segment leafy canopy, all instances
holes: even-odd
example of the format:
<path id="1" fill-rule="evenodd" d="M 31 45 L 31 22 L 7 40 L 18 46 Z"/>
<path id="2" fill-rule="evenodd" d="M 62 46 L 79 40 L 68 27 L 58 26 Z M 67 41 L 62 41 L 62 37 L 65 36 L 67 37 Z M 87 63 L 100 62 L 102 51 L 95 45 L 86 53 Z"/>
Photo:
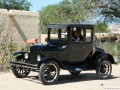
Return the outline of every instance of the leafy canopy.
<path id="1" fill-rule="evenodd" d="M 100 33 L 109 32 L 109 29 L 107 24 L 103 21 L 97 21 L 96 28 L 96 32 Z"/>
<path id="2" fill-rule="evenodd" d="M 108 0 L 105 5 L 100 6 L 101 10 L 101 14 L 104 16 L 106 21 L 110 21 L 113 22 L 111 21 L 118 22 L 120 23 L 120 0 Z"/>
<path id="3" fill-rule="evenodd" d="M 32 5 L 31 4 L 28 0 L 0 0 L 0 8 L 3 8 L 8 10 L 12 9 L 19 10 L 29 10 Z"/>
<path id="4" fill-rule="evenodd" d="M 49 5 L 49 6 L 43 8 L 40 12 L 41 19 L 40 19 L 41 21 L 41 25 L 43 33 L 45 33 L 45 26 L 50 23 L 80 23 L 87 22 L 89 18 L 89 17 L 93 17 L 91 16 L 91 12 L 93 8 L 93 2 L 92 4 L 91 0 L 64 0 L 58 4 L 53 5 Z"/>

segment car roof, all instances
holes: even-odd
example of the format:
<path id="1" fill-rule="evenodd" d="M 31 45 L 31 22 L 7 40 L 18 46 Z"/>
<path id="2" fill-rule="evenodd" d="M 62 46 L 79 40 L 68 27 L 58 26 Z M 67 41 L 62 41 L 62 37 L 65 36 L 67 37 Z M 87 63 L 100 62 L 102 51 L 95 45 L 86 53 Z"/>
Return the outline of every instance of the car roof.
<path id="1" fill-rule="evenodd" d="M 96 25 L 90 24 L 49 24 L 48 23 L 47 28 L 61 28 L 59 29 L 70 27 L 85 27 L 92 28 Z"/>

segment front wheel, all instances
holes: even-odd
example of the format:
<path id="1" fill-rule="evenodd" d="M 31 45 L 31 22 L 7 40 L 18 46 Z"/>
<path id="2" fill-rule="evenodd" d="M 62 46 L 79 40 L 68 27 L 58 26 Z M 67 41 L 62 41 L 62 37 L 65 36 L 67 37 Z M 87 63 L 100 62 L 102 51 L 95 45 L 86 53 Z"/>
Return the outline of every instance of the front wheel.
<path id="1" fill-rule="evenodd" d="M 11 68 L 14 75 L 18 78 L 22 78 L 27 77 L 31 70 L 27 68 L 24 68 L 19 66 L 19 67 L 15 65 L 12 65 Z M 26 60 L 22 59 L 20 60 L 14 60 L 17 62 L 28 62 Z"/>
<path id="2" fill-rule="evenodd" d="M 49 61 L 44 63 L 40 66 L 39 75 L 39 79 L 44 85 L 48 85 L 55 84 L 55 83 L 58 79 L 60 70 L 59 67 L 58 63 L 57 63 L 54 61 Z"/>
<path id="3" fill-rule="evenodd" d="M 104 60 L 100 62 L 96 70 L 96 74 L 100 79 L 104 79 L 108 78 L 111 74 L 112 70 L 112 66 L 110 61 L 108 60 Z"/>

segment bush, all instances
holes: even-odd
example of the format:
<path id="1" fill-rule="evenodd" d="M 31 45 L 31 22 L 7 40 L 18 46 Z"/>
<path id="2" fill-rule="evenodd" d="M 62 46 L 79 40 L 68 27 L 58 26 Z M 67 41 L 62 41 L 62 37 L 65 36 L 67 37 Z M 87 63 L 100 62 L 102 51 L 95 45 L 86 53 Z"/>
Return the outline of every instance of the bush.
<path id="1" fill-rule="evenodd" d="M 120 64 L 120 60 L 116 62 L 118 63 L 116 64 Z"/>
<path id="2" fill-rule="evenodd" d="M 5 43 L 4 45 L 4 43 L 0 45 L 0 51 L 1 55 L 0 62 L 0 71 L 5 71 L 9 69 L 10 68 L 9 63 L 12 59 L 13 58 L 12 53 L 16 51 L 17 49 L 17 44 L 10 42 L 10 43 L 6 45 Z"/>
<path id="3" fill-rule="evenodd" d="M 15 42 L 14 44 L 12 40 L 10 43 L 6 45 L 7 44 L 0 44 L 0 56 L 1 54 L 0 61 L 0 71 L 8 71 L 10 68 L 10 63 L 9 62 L 13 60 L 14 60 L 14 56 L 12 54 L 17 51 L 18 51 L 18 47 L 19 47 Z M 22 50 L 24 51 L 28 51 L 29 49 L 29 45 L 24 45 L 26 46 L 23 46 Z"/>

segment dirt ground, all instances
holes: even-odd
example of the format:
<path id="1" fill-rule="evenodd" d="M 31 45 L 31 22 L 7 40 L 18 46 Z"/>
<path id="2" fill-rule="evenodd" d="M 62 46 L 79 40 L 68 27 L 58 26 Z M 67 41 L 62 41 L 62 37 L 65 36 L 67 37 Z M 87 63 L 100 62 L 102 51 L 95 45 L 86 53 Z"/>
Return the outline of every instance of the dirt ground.
<path id="1" fill-rule="evenodd" d="M 99 80 L 96 76 L 95 71 L 85 71 L 81 72 L 81 74 L 77 76 L 74 76 L 70 75 L 68 71 L 61 70 L 60 75 L 60 77 L 57 84 L 55 85 L 42 85 L 40 81 L 38 79 L 38 73 L 31 72 L 29 76 L 25 78 L 21 79 L 17 78 L 10 72 L 5 73 L 1 72 L 0 75 L 0 90 L 120 90 L 120 65 L 113 65 L 113 71 L 111 76 L 110 79 L 104 80 Z"/>

